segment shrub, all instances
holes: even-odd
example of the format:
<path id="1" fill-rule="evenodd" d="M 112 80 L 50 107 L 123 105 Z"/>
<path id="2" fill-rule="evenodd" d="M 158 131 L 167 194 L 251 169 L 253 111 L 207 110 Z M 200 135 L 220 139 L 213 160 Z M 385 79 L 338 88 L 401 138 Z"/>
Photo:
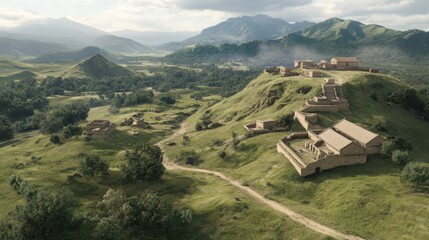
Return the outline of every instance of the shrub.
<path id="1" fill-rule="evenodd" d="M 167 96 L 163 96 L 159 97 L 159 100 L 164 103 L 169 104 L 169 105 L 177 103 L 176 102 L 176 100 L 173 96 L 169 95 L 165 95 Z"/>
<path id="2" fill-rule="evenodd" d="M 400 165 L 404 166 L 410 162 L 411 162 L 411 157 L 410 157 L 408 152 L 407 151 L 395 150 L 394 152 L 393 150 L 392 156 L 391 158 L 394 163 Z"/>
<path id="3" fill-rule="evenodd" d="M 86 156 L 84 160 L 80 162 L 79 170 L 82 175 L 87 177 L 102 176 L 108 176 L 109 174 L 109 167 L 108 163 L 104 160 L 101 159 L 97 156 Z"/>
<path id="4" fill-rule="evenodd" d="M 61 140 L 59 136 L 55 134 L 54 134 L 50 136 L 50 142 L 54 143 L 55 144 L 60 144 L 61 142 Z"/>
<path id="5" fill-rule="evenodd" d="M 187 164 L 192 165 L 196 165 L 199 163 L 200 159 L 198 155 L 195 151 L 191 150 L 182 150 L 179 155 L 178 159 L 179 161 L 183 161 Z"/>
<path id="6" fill-rule="evenodd" d="M 165 172 L 165 168 L 162 163 L 163 159 L 163 154 L 161 150 L 158 146 L 152 146 L 148 144 L 138 144 L 134 149 L 126 151 L 125 158 L 126 164 L 122 166 L 122 171 L 125 175 L 125 179 L 129 181 L 142 180 L 159 180 Z"/>
<path id="7" fill-rule="evenodd" d="M 228 156 L 227 155 L 226 151 L 223 150 L 223 151 L 218 152 L 218 156 L 222 159 L 224 159 Z"/>
<path id="8" fill-rule="evenodd" d="M 293 120 L 294 116 L 293 113 L 289 113 L 289 114 L 284 115 L 280 117 L 277 121 L 279 126 L 280 126 L 290 129 L 291 126 L 294 120 L 294 118 Z"/>
<path id="9" fill-rule="evenodd" d="M 224 141 L 220 139 L 213 139 L 212 141 L 212 145 L 215 146 L 223 146 L 224 145 Z"/>
<path id="10" fill-rule="evenodd" d="M 310 85 L 304 85 L 297 89 L 296 93 L 304 94 L 304 95 L 310 92 L 312 88 Z"/>
<path id="11" fill-rule="evenodd" d="M 71 138 L 75 136 L 77 137 L 82 135 L 83 131 L 81 127 L 76 124 L 71 124 L 67 126 L 66 126 L 64 130 L 64 137 L 67 139 Z"/>
<path id="12" fill-rule="evenodd" d="M 424 185 L 429 184 L 429 166 L 426 164 L 414 162 L 411 162 L 405 166 L 401 173 L 401 181 L 417 185 Z"/>
<path id="13" fill-rule="evenodd" d="M 187 145 L 189 145 L 190 141 L 189 135 L 188 137 L 185 133 L 185 135 L 183 135 L 183 140 L 182 144 L 186 146 Z"/>

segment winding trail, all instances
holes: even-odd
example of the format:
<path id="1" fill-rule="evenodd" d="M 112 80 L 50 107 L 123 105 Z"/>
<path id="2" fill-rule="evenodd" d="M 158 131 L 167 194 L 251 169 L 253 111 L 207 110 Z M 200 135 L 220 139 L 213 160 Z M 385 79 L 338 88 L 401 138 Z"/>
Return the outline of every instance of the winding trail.
<path id="1" fill-rule="evenodd" d="M 327 226 L 318 223 L 306 217 L 295 212 L 289 208 L 284 205 L 272 200 L 268 199 L 249 187 L 243 186 L 240 182 L 229 177 L 220 172 L 203 169 L 187 167 L 182 166 L 171 162 L 169 158 L 164 153 L 164 165 L 167 170 L 175 170 L 198 173 L 206 174 L 215 176 L 220 178 L 226 181 L 231 185 L 240 190 L 246 193 L 251 197 L 257 200 L 275 210 L 287 216 L 294 221 L 304 225 L 308 228 L 318 232 L 338 239 L 357 240 L 365 240 L 357 236 L 345 234 L 338 231 Z M 169 137 L 155 144 L 163 150 L 164 144 L 177 136 L 182 135 L 186 133 L 187 124 L 186 122 L 181 125 L 181 128 Z"/>

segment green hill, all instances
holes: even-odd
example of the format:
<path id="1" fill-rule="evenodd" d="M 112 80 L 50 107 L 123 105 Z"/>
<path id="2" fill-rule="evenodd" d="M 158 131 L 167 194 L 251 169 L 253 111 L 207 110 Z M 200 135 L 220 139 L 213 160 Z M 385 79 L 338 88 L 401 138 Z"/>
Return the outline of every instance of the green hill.
<path id="1" fill-rule="evenodd" d="M 429 33 L 420 30 L 396 31 L 377 25 L 366 25 L 356 21 L 333 18 L 308 27 L 277 40 L 265 41 L 255 41 L 243 44 L 224 44 L 219 46 L 199 45 L 179 50 L 165 57 L 165 62 L 178 63 L 222 63 L 236 61 L 255 67 L 265 67 L 269 65 L 281 65 L 292 66 L 295 59 L 312 59 L 316 61 L 323 59 L 327 60 L 334 56 L 357 56 L 361 62 L 361 65 L 379 68 L 404 80 L 415 83 L 427 83 L 429 72 L 423 66 L 429 62 Z"/>
<path id="2" fill-rule="evenodd" d="M 30 71 L 23 71 L 14 74 L 2 77 L 0 77 L 0 82 L 11 81 L 18 80 L 22 80 L 31 79 L 37 77 L 37 74 L 34 73 Z"/>
<path id="3" fill-rule="evenodd" d="M 379 157 L 370 157 L 368 164 L 351 166 L 333 169 L 320 174 L 304 178 L 299 177 L 294 168 L 283 155 L 277 153 L 276 146 L 277 140 L 292 132 L 266 134 L 246 139 L 243 124 L 250 123 L 258 119 L 275 118 L 292 112 L 300 107 L 305 101 L 321 91 L 320 84 L 325 80 L 299 77 L 284 78 L 263 74 L 248 85 L 243 91 L 212 106 L 208 105 L 187 120 L 189 145 L 179 148 L 172 146 L 165 148 L 171 160 L 177 159 L 181 150 L 194 150 L 202 160 L 198 167 L 220 171 L 259 191 L 269 198 L 282 202 L 299 212 L 318 221 L 347 233 L 357 235 L 367 239 L 428 239 L 429 214 L 427 193 L 421 193 L 400 182 L 399 175 L 401 169 L 389 160 Z M 329 76 L 334 77 L 343 83 L 342 94 L 350 100 L 350 110 L 336 114 L 320 113 L 321 124 L 326 127 L 343 118 L 349 119 L 375 131 L 375 124 L 382 124 L 386 129 L 381 135 L 401 136 L 411 143 L 415 149 L 410 153 L 415 161 L 428 162 L 429 130 L 429 122 L 406 110 L 399 106 L 386 103 L 385 98 L 391 92 L 408 86 L 394 78 L 386 75 L 357 72 L 326 72 Z M 219 128 L 197 132 L 194 127 L 203 115 L 221 124 Z M 301 86 L 312 86 L 310 92 L 306 94 L 297 93 Z M 233 148 L 232 132 L 236 132 L 241 142 Z M 303 130 L 296 123 L 291 130 L 295 131 Z M 171 141 L 179 144 L 182 140 L 181 136 Z M 374 93 L 378 100 L 373 100 Z M 226 155 L 220 157 L 223 151 Z"/>
<path id="4" fill-rule="evenodd" d="M 129 77 L 135 75 L 131 71 L 123 67 L 109 61 L 104 57 L 98 53 L 97 54 L 86 60 L 78 64 L 70 70 L 66 72 L 65 77 L 68 78 L 92 78 L 99 79 L 108 78 Z"/>
<path id="5" fill-rule="evenodd" d="M 82 49 L 71 51 L 51 54 L 43 55 L 29 61 L 32 62 L 78 62 L 91 57 L 95 55 L 95 54 L 99 54 L 103 56 L 110 61 L 117 61 L 122 57 L 119 55 L 113 54 L 106 51 L 97 47 L 87 47 Z"/>

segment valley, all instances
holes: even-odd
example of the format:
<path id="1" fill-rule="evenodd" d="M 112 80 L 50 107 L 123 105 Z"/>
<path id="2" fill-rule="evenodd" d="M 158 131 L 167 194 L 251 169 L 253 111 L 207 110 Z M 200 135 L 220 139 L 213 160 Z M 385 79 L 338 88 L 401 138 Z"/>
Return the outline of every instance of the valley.
<path id="1" fill-rule="evenodd" d="M 429 239 L 429 70 L 425 67 L 429 61 L 429 32 L 421 30 L 394 30 L 378 25 L 333 17 L 320 22 L 300 21 L 291 23 L 265 15 L 231 17 L 199 32 L 177 29 L 173 32 L 125 30 L 106 31 L 66 18 L 48 18 L 0 29 L 0 206 L 0 240 L 57 239 L 121 240 L 126 239 L 384 239 Z"/>

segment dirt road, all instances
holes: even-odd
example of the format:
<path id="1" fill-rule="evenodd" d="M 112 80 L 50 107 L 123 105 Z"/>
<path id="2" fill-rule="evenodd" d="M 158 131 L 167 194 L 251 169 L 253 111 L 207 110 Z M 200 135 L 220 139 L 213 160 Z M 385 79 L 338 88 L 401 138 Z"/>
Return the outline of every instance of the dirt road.
<path id="1" fill-rule="evenodd" d="M 246 193 L 253 198 L 268 206 L 277 211 L 284 214 L 293 220 L 313 230 L 326 235 L 339 239 L 360 240 L 364 239 L 356 236 L 345 234 L 324 225 L 318 223 L 310 219 L 295 212 L 289 208 L 284 205 L 269 199 L 268 199 L 249 187 L 243 185 L 239 182 L 227 176 L 220 172 L 203 169 L 180 166 L 170 161 L 166 155 L 164 155 L 164 165 L 167 170 L 175 170 L 199 173 L 213 175 L 222 179 L 230 183 L 229 184 Z M 187 125 L 185 123 L 181 125 L 181 128 L 168 138 L 156 144 L 161 148 L 163 150 L 163 145 L 175 137 L 186 133 L 186 129 Z"/>

